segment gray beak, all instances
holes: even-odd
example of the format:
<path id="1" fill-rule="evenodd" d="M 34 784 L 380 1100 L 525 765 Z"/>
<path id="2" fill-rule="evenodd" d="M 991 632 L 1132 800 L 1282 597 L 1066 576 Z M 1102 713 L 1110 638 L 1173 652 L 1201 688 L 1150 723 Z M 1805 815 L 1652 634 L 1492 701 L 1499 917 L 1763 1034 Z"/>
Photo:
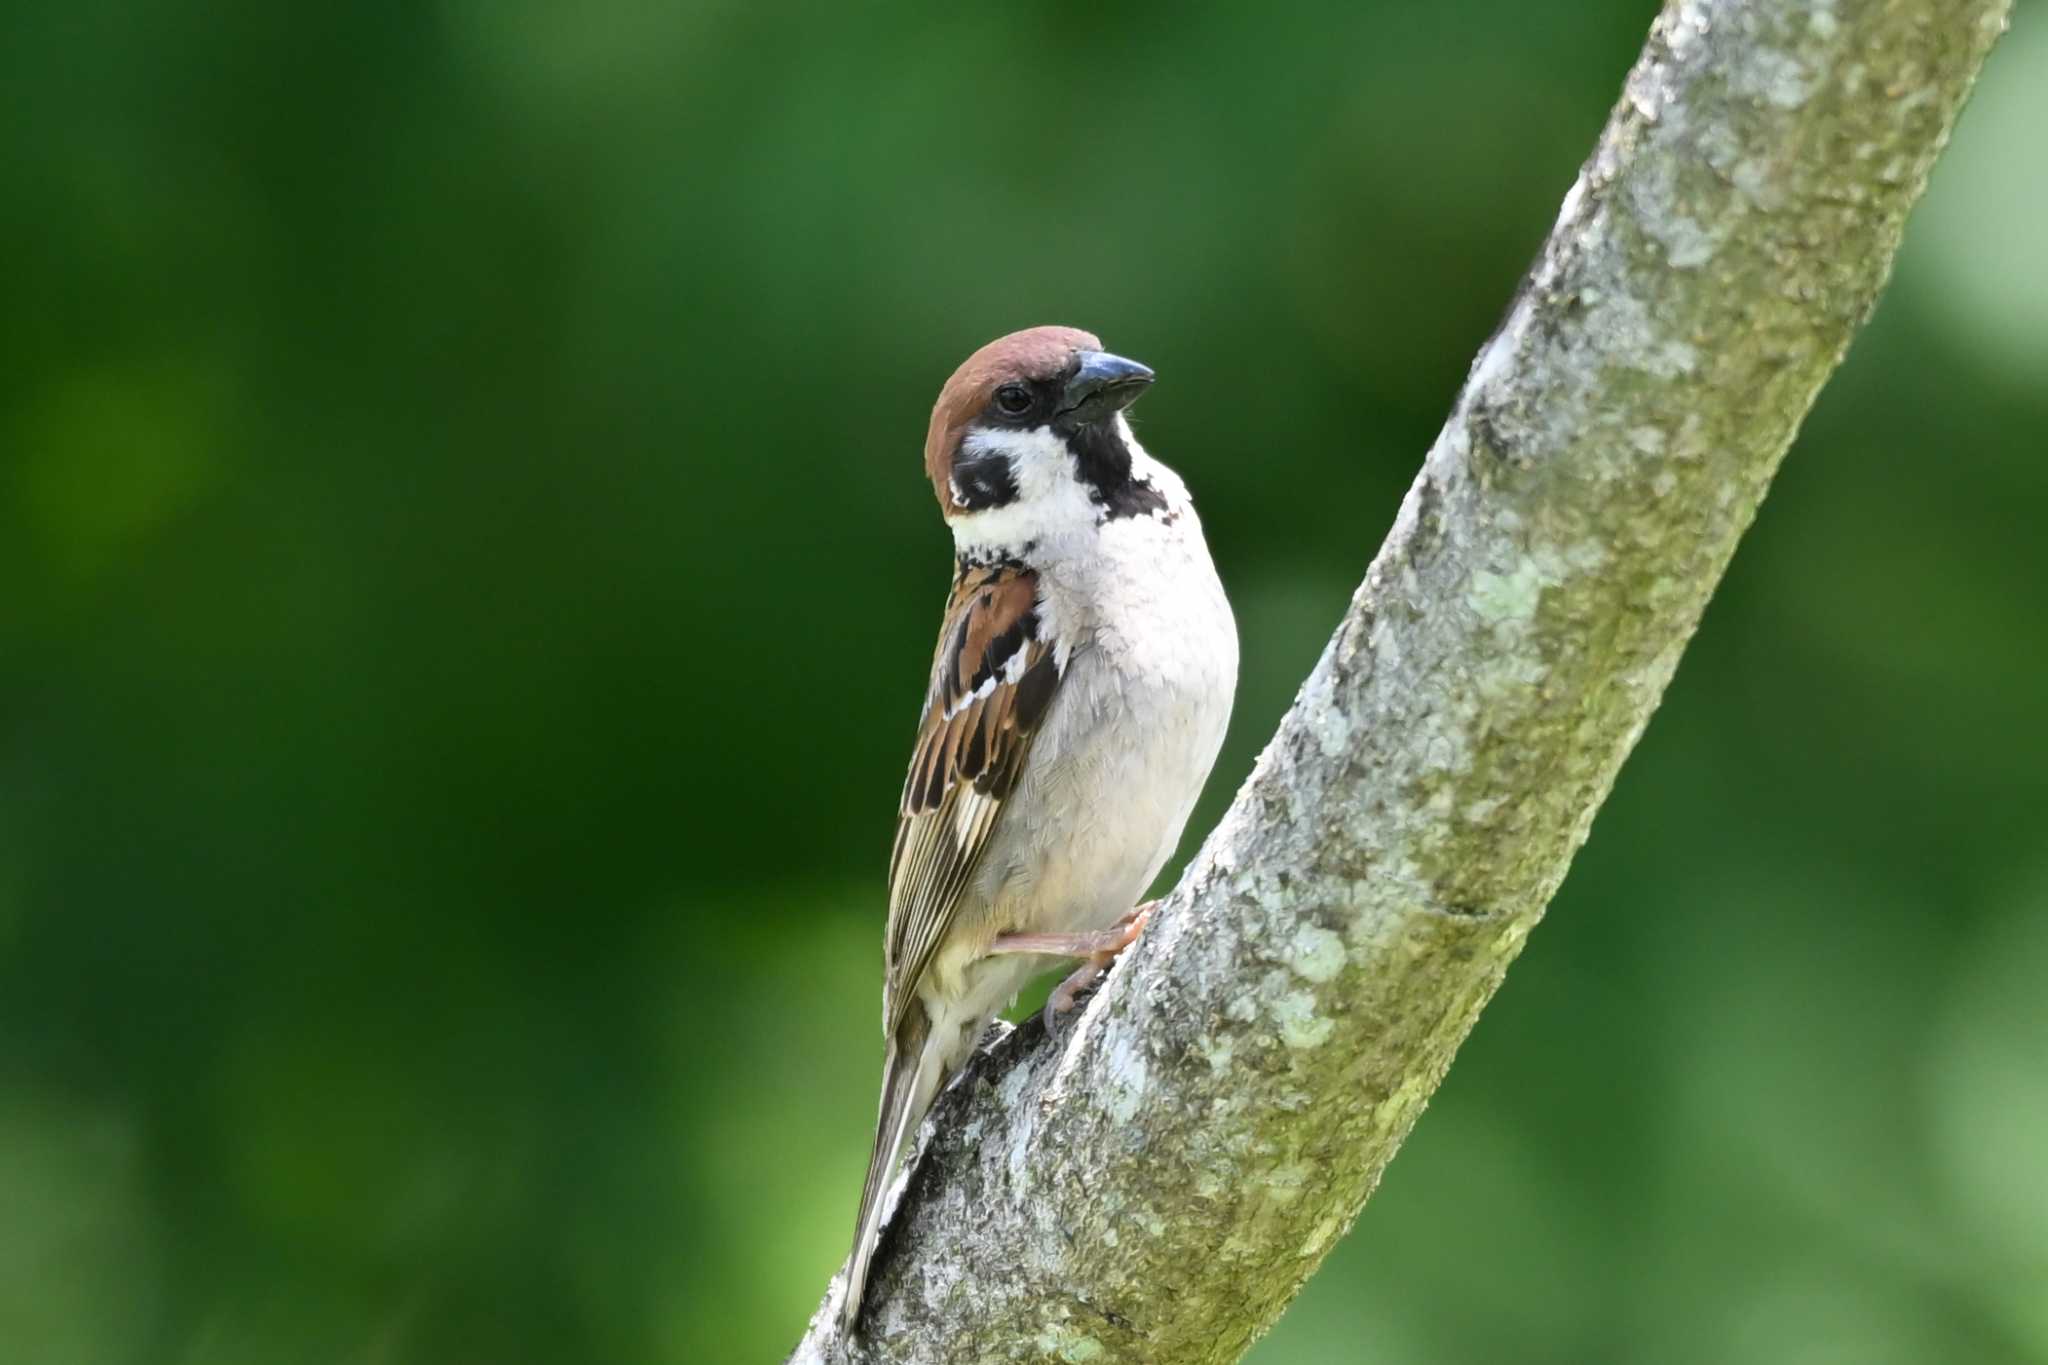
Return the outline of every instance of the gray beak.
<path id="1" fill-rule="evenodd" d="M 1154 379 L 1154 372 L 1143 364 L 1104 352 L 1084 351 L 1078 353 L 1078 367 L 1065 386 L 1059 415 L 1062 421 L 1078 426 L 1102 421 L 1129 406 Z"/>

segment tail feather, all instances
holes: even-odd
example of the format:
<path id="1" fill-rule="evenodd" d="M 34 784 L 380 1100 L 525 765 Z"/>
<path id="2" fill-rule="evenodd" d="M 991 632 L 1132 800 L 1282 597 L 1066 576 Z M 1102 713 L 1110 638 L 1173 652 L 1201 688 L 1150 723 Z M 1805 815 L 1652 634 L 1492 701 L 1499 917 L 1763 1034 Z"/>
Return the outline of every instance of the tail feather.
<path id="1" fill-rule="evenodd" d="M 849 1337 L 854 1333 L 864 1295 L 869 1264 L 879 1239 L 884 1196 L 896 1167 L 936 1093 L 942 1061 L 936 1049 L 927 1046 L 930 1031 L 924 1009 L 914 1003 L 891 1038 L 887 1052 L 875 1140 L 862 1194 L 840 1313 L 842 1332 Z"/>

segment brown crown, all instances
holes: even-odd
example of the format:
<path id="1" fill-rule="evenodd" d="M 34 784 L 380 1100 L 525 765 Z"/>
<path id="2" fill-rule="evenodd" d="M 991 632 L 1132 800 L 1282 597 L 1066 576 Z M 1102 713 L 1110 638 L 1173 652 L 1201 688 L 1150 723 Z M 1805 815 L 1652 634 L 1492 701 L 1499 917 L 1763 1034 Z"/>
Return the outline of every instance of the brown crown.
<path id="1" fill-rule="evenodd" d="M 1063 373 L 1076 350 L 1101 350 L 1099 339 L 1083 330 L 1057 326 L 1041 326 L 1015 332 L 988 343 L 972 354 L 943 386 L 933 410 L 925 446 L 925 465 L 943 512 L 949 515 L 959 510 L 952 497 L 949 485 L 953 458 L 970 423 L 985 410 L 995 389 L 1005 382 L 1045 380 Z"/>

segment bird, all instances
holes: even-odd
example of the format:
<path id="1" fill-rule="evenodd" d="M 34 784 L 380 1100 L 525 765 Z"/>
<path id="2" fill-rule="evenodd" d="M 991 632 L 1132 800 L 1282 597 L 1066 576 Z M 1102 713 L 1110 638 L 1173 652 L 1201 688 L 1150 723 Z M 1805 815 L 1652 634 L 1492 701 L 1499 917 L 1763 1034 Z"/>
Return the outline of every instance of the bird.
<path id="1" fill-rule="evenodd" d="M 1091 332 L 1044 325 L 1006 335 L 976 350 L 940 389 L 923 446 L 926 471 L 953 541 L 955 567 L 900 805 L 889 869 L 883 1000 L 885 1059 L 877 1124 L 841 1300 L 841 1330 L 855 1336 L 890 1179 L 934 1099 L 1020 988 L 1064 958 L 1087 961 L 1053 993 L 1048 1012 L 1067 1011 L 1143 927 L 1151 907 L 1134 905 L 1173 852 L 1219 752 L 1232 709 L 1239 653 L 1234 618 L 1183 480 L 1139 444 L 1126 412 L 1156 377 L 1149 367 L 1106 351 Z"/>

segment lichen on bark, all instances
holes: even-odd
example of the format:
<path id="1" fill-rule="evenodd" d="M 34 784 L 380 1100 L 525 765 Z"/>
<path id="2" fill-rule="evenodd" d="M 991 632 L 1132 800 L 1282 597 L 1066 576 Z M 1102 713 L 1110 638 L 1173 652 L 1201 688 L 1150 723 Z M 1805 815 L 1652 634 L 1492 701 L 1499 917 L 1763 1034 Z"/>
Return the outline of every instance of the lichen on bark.
<path id="1" fill-rule="evenodd" d="M 941 1102 L 876 1261 L 863 1340 L 838 1340 L 830 1295 L 791 1360 L 1233 1362 L 1278 1315 L 1358 1212 L 1561 880 L 1813 399 L 1882 291 L 1905 219 L 2007 14 L 2007 0 L 1676 0 L 1662 12 L 1604 133 L 1501 328 L 1484 348 L 1347 614 L 1237 799 L 1096 1002 L 1056 1040 L 1034 1022 L 992 1045 Z"/>

